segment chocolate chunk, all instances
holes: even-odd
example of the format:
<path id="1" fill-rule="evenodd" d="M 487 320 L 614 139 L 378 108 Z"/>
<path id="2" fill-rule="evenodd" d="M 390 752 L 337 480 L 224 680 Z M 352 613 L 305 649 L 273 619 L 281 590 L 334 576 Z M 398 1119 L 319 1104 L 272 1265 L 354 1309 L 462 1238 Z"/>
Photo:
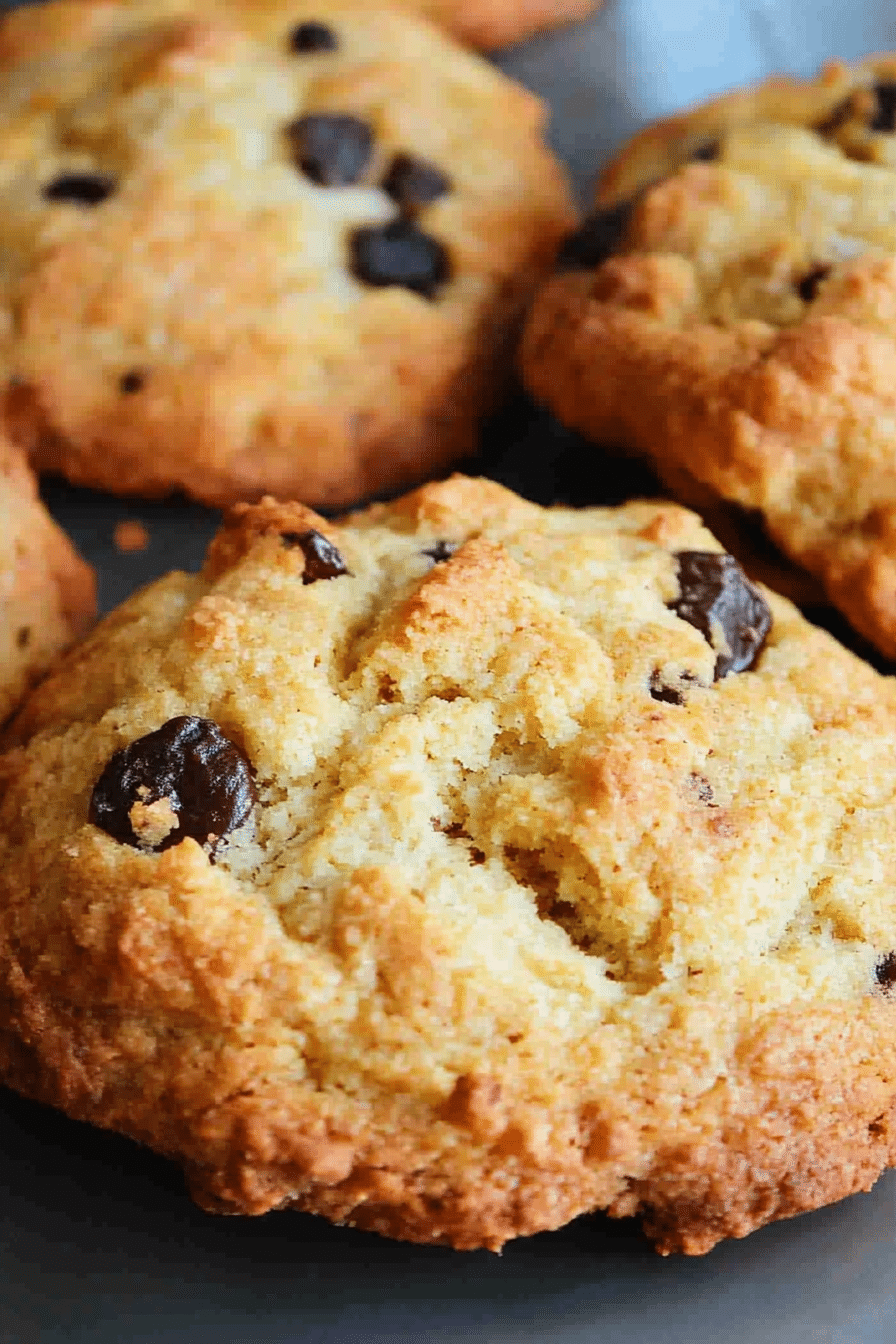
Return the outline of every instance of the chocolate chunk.
<path id="1" fill-rule="evenodd" d="M 135 369 L 122 375 L 119 381 L 119 386 L 121 393 L 128 395 L 136 393 L 143 389 L 145 378 L 143 374 Z"/>
<path id="2" fill-rule="evenodd" d="M 649 692 L 652 698 L 659 702 L 681 705 L 685 703 L 685 696 L 682 687 L 689 683 L 697 685 L 698 679 L 695 674 L 685 671 L 679 675 L 679 686 L 674 686 L 663 680 L 662 675 L 659 669 L 655 669 L 651 674 L 649 685 Z"/>
<path id="3" fill-rule="evenodd" d="M 360 228 L 352 236 L 350 243 L 352 273 L 361 281 L 375 287 L 398 286 L 406 288 L 427 298 L 433 298 L 437 289 L 450 278 L 450 265 L 447 251 L 438 241 L 425 233 L 413 222 L 405 219 L 398 219 L 387 224 Z"/>
<path id="4" fill-rule="evenodd" d="M 31 631 L 30 627 L 24 626 L 18 629 L 16 637 L 16 643 L 19 648 L 24 648 L 28 646 L 31 636 Z"/>
<path id="5" fill-rule="evenodd" d="M 369 164 L 373 147 L 373 134 L 369 124 L 351 115 L 311 114 L 297 119 L 287 127 L 287 135 L 290 140 L 295 163 L 312 181 L 323 186 L 342 186 L 358 182 Z"/>
<path id="6" fill-rule="evenodd" d="M 819 286 L 830 274 L 832 266 L 824 264 L 817 264 L 810 269 L 796 284 L 797 291 L 801 299 L 808 304 L 815 299 Z"/>
<path id="7" fill-rule="evenodd" d="M 889 952 L 877 964 L 875 968 L 875 976 L 878 984 L 886 991 L 896 985 L 896 952 Z"/>
<path id="8" fill-rule="evenodd" d="M 623 240 L 636 200 L 631 198 L 606 209 L 599 210 L 588 217 L 579 229 L 568 237 L 561 247 L 557 260 L 557 270 L 589 269 L 599 265 L 612 256 Z"/>
<path id="9" fill-rule="evenodd" d="M 399 153 L 392 161 L 382 184 L 383 190 L 405 211 L 411 211 L 416 208 L 430 203 L 449 192 L 451 188 L 451 179 L 440 168 L 424 159 L 407 153 Z"/>
<path id="10" fill-rule="evenodd" d="M 748 579 L 734 557 L 725 553 L 684 551 L 677 554 L 680 597 L 667 605 L 681 618 L 699 630 L 709 645 L 718 651 L 713 680 L 720 680 L 730 673 L 746 671 L 755 665 L 772 624 L 771 612 L 759 591 Z M 719 649 L 717 640 L 728 646 Z"/>
<path id="11" fill-rule="evenodd" d="M 883 81 L 875 84 L 874 89 L 876 100 L 876 110 L 873 118 L 870 123 L 870 130 L 878 132 L 893 132 L 896 128 L 896 82 L 888 81 Z"/>
<path id="12" fill-rule="evenodd" d="M 90 206 L 94 206 L 104 201 L 114 190 L 115 182 L 110 178 L 97 174 L 63 174 L 43 187 L 43 196 L 47 201 Z"/>
<path id="13" fill-rule="evenodd" d="M 307 21 L 299 24 L 292 30 L 289 36 L 289 47 L 292 52 L 298 54 L 306 54 L 324 52 L 332 52 L 338 50 L 338 40 L 336 35 L 330 27 L 323 23 L 315 21 Z"/>
<path id="14" fill-rule="evenodd" d="M 191 716 L 173 718 L 161 727 L 114 753 L 93 788 L 88 817 L 92 823 L 124 844 L 160 852 L 190 837 L 206 847 L 213 858 L 221 839 L 240 827 L 249 817 L 257 797 L 250 764 L 243 753 L 212 720 Z M 144 846 L 132 823 L 131 812 L 137 804 L 146 806 L 165 800 L 178 823 L 164 837 Z"/>
<path id="15" fill-rule="evenodd" d="M 448 561 L 454 554 L 458 548 L 458 544 L 444 539 L 439 539 L 430 547 L 424 549 L 422 554 L 431 558 L 436 564 Z"/>
<path id="16" fill-rule="evenodd" d="M 282 538 L 287 547 L 297 547 L 301 549 L 305 558 L 305 567 L 301 580 L 305 586 L 321 580 L 327 580 L 350 573 L 338 549 L 322 534 L 314 530 L 301 533 L 282 533 Z"/>
<path id="17" fill-rule="evenodd" d="M 691 159 L 695 161 L 710 162 L 717 160 L 721 149 L 721 145 L 719 139 L 711 139 L 703 142 L 695 147 L 691 154 Z"/>

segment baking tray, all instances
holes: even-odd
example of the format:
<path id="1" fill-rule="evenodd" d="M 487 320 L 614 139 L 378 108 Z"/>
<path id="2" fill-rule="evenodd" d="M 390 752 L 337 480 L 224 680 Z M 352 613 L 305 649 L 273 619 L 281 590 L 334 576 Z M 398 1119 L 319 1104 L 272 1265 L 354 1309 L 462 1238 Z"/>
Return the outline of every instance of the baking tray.
<path id="1" fill-rule="evenodd" d="M 118 1136 L 101 1133 L 0 1089 L 0 1341 L 9 1344 L 391 1344 L 467 1341 L 569 1344 L 622 1340 L 637 1344 L 894 1344 L 896 1329 L 896 1172 L 883 1178 L 872 1192 L 720 1246 L 702 1259 L 659 1258 L 633 1223 L 589 1215 L 562 1230 L 511 1243 L 500 1256 L 392 1243 L 291 1212 L 250 1219 L 211 1217 L 189 1203 L 177 1168 Z M 734 0 L 610 0 L 593 22 L 521 46 L 499 57 L 501 66 L 547 98 L 554 110 L 552 137 L 584 198 L 595 170 L 622 138 L 648 120 L 729 86 L 781 69 L 808 74 L 824 59 L 896 47 L 896 14 L 886 5 L 855 10 L 829 0 L 748 4 Z M 196 568 L 217 523 L 215 512 L 182 502 L 123 501 L 48 481 L 46 502 L 99 572 L 101 604 L 106 611 L 138 586 L 174 567 Z M 540 502 L 604 503 L 656 489 L 641 468 L 602 460 L 517 397 L 485 431 L 481 456 L 467 467 L 494 476 Z M 146 551 L 120 555 L 112 542 L 115 524 L 126 519 L 141 519 L 151 535 Z"/>

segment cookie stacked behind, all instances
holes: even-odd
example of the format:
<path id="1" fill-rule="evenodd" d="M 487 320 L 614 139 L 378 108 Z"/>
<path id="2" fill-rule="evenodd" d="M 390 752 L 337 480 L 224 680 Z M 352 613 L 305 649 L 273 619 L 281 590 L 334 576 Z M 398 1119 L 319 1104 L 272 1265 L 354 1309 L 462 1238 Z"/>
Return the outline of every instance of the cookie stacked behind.
<path id="1" fill-rule="evenodd" d="M 445 27 L 459 40 L 487 50 L 495 49 L 524 39 L 540 31 L 587 17 L 598 7 L 599 0 L 391 0 L 392 4 L 421 14 Z"/>
<path id="2" fill-rule="evenodd" d="M 692 515 L 672 504 L 636 503 L 618 509 L 542 510 L 489 483 L 456 478 L 333 525 L 298 505 L 266 503 L 234 510 L 211 547 L 202 576 L 170 575 L 127 601 L 30 699 L 0 767 L 0 1067 L 11 1085 L 177 1157 L 206 1207 L 253 1213 L 287 1204 L 395 1236 L 471 1249 L 559 1225 L 588 1208 L 642 1214 L 662 1250 L 704 1251 L 718 1240 L 866 1187 L 893 1158 L 896 1084 L 896 793 L 891 765 L 896 689 L 779 599 L 754 587 Z"/>
<path id="3" fill-rule="evenodd" d="M 56 656 L 91 625 L 95 614 L 93 574 L 49 516 L 37 496 L 35 482 L 21 453 L 0 435 L 0 723 L 5 721 L 33 682 L 45 671 Z"/>
<path id="4" fill-rule="evenodd" d="M 777 80 L 722 99 L 643 132 L 606 171 L 592 220 L 565 247 L 561 271 L 547 285 L 533 311 L 522 358 L 529 387 L 565 421 L 600 441 L 646 454 L 680 498 L 736 506 L 735 527 L 746 517 L 823 587 L 831 601 L 889 658 L 896 657 L 896 112 L 896 59 L 884 56 L 857 66 L 831 65 L 815 81 Z"/>
<path id="5" fill-rule="evenodd" d="M 240 3 L 89 3 L 48 4 L 14 12 L 0 26 L 0 152 L 4 166 L 0 233 L 5 272 L 0 293 L 0 368 L 7 420 L 38 466 L 100 488 L 151 494 L 179 489 L 213 504 L 274 492 L 334 506 L 427 475 L 473 449 L 478 421 L 502 394 L 523 309 L 574 217 L 564 173 L 542 143 L 543 104 L 478 58 L 406 13 L 345 3 L 274 0 Z"/>

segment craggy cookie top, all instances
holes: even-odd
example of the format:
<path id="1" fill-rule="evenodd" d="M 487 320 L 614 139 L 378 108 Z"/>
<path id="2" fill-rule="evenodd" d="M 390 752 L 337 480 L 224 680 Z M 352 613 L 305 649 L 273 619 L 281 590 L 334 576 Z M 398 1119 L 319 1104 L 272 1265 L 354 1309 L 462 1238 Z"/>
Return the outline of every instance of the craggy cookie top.
<path id="1" fill-rule="evenodd" d="M 500 393 L 521 309 L 572 218 L 566 180 L 540 139 L 545 110 L 538 99 L 431 27 L 404 13 L 349 4 L 278 0 L 115 4 L 92 0 L 20 9 L 0 23 L 0 250 L 0 365 L 10 424 L 41 466 L 110 490 L 156 493 L 178 488 L 213 503 L 296 489 L 315 502 L 343 503 L 437 467 L 471 448 L 478 418 Z"/>
<path id="2" fill-rule="evenodd" d="M 36 483 L 21 453 L 0 434 L 0 724 L 8 718 L 35 679 L 41 675 L 56 656 L 91 625 L 95 616 L 95 589 L 93 573 L 52 520 L 38 497 Z"/>
<path id="3" fill-rule="evenodd" d="M 524 360 L 530 386 L 565 418 L 593 435 L 650 454 L 671 483 L 688 472 L 720 497 L 759 512 L 775 543 L 823 582 L 832 600 L 891 658 L 896 652 L 896 59 L 886 56 L 853 68 L 833 64 L 814 81 L 779 80 L 716 101 L 644 132 L 609 166 L 600 188 L 596 214 L 563 251 L 565 273 L 548 282 L 530 326 Z"/>
<path id="4" fill-rule="evenodd" d="M 286 1202 L 394 1235 L 471 1247 L 558 1225 L 589 1207 L 647 1213 L 663 1247 L 693 1250 L 868 1184 L 893 1155 L 885 1117 L 896 1096 L 896 787 L 892 767 L 896 688 L 802 619 L 790 604 L 753 586 L 691 513 L 657 502 L 583 511 L 541 509 L 490 483 L 456 478 L 334 524 L 293 503 L 238 506 L 224 523 L 198 578 L 176 573 L 129 599 L 34 695 L 13 728 L 0 809 L 0 1070 L 12 1085 L 149 1142 L 183 1161 L 198 1198 L 211 1207 L 257 1212 Z"/>

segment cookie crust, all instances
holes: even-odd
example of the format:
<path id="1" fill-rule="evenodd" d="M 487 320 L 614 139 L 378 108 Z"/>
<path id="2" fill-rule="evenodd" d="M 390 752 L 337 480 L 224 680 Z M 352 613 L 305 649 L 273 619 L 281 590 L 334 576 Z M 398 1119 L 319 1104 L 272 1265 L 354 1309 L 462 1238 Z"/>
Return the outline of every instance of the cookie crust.
<path id="1" fill-rule="evenodd" d="M 539 100 L 411 14 L 347 4 L 226 3 L 61 3 L 5 16 L 0 31 L 1 146 L 9 168 L 1 234 L 8 268 L 0 299 L 0 377 L 7 423 L 38 467 L 112 492 L 157 495 L 179 490 L 214 505 L 276 491 L 334 507 L 438 472 L 473 448 L 479 422 L 502 393 L 525 305 L 574 214 L 565 175 L 542 141 L 545 108 Z M 393 166 L 409 159 L 443 181 L 437 198 L 397 198 Z M 302 25 L 328 34 L 323 46 L 302 39 Z"/>
<path id="2" fill-rule="evenodd" d="M 196 1198 L 211 1210 L 252 1213 L 289 1205 L 392 1236 L 471 1249 L 557 1226 L 587 1209 L 642 1215 L 660 1250 L 702 1253 L 719 1240 L 866 1188 L 895 1157 L 896 1006 L 889 980 L 896 850 L 889 744 L 896 719 L 896 690 L 778 598 L 765 594 L 774 621 L 753 668 L 714 681 L 717 651 L 680 610 L 676 555 L 719 550 L 692 513 L 655 501 L 611 510 L 542 510 L 489 483 L 456 478 L 333 524 L 295 504 L 237 506 L 212 544 L 202 576 L 170 575 L 120 607 L 34 694 L 10 730 L 0 766 L 0 1073 L 11 1085 L 80 1117 L 131 1135 L 180 1161 Z M 193 838 L 159 849 L 120 841 L 87 821 L 92 793 L 111 755 L 184 713 L 212 721 L 251 766 L 257 798 L 250 823 L 205 847 Z M 308 584 L 308 554 L 330 556 Z"/>
<path id="3" fill-rule="evenodd" d="M 896 350 L 896 235 L 890 222 L 896 195 L 896 140 L 886 107 L 887 90 L 896 87 L 896 59 L 883 55 L 854 67 L 832 63 L 815 81 L 775 80 L 709 104 L 641 133 L 608 168 L 598 193 L 597 211 L 624 207 L 623 225 L 602 258 L 552 277 L 537 301 L 524 342 L 522 362 L 529 388 L 568 423 L 595 438 L 649 456 L 672 489 L 691 479 L 714 500 L 757 513 L 771 539 L 790 559 L 821 583 L 829 598 L 888 659 L 896 656 L 896 464 L 890 427 L 895 410 L 892 373 Z"/>

